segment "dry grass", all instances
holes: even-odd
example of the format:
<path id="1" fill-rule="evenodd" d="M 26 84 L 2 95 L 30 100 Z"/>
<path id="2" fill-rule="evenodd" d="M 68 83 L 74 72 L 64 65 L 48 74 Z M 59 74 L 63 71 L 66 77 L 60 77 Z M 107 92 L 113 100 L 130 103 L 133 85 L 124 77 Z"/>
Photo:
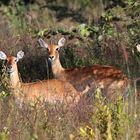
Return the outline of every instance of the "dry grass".
<path id="1" fill-rule="evenodd" d="M 18 139 L 22 140 L 27 139 L 35 139 L 48 140 L 54 139 L 59 140 L 72 139 L 79 140 L 84 139 L 82 140 L 89 139 L 105 139 L 109 140 L 116 139 L 116 140 L 121 139 L 139 139 L 139 120 L 140 116 L 139 107 L 139 102 L 135 98 L 134 91 L 129 91 L 129 95 L 123 100 L 122 98 L 118 97 L 115 102 L 107 102 L 107 100 L 101 96 L 101 92 L 97 89 L 96 94 L 95 92 L 95 97 L 85 98 L 88 100 L 83 100 L 74 108 L 69 108 L 62 104 L 58 103 L 54 104 L 50 104 L 46 102 L 42 103 L 40 102 L 36 102 L 28 104 L 22 104 L 22 106 L 19 106 L 13 96 L 11 95 L 4 97 L 4 96 L 0 98 L 0 138 L 3 140 L 11 140 Z"/>

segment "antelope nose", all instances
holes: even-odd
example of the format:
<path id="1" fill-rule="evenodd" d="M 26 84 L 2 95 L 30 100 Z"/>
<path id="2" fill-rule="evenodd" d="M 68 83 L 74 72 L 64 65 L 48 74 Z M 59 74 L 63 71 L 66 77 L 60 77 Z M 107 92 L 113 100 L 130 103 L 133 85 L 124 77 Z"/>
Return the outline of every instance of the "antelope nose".
<path id="1" fill-rule="evenodd" d="M 10 65 L 7 67 L 10 69 L 13 67 Z"/>
<path id="2" fill-rule="evenodd" d="M 53 59 L 55 57 L 53 56 L 49 56 L 50 59 Z"/>

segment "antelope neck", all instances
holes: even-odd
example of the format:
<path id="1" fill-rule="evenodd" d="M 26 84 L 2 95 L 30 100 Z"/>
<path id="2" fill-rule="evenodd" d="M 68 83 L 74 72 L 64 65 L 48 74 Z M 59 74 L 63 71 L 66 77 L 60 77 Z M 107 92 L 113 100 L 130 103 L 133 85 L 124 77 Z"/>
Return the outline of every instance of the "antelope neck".
<path id="1" fill-rule="evenodd" d="M 19 75 L 16 67 L 16 70 L 12 73 L 10 75 L 10 84 L 11 88 L 14 88 L 12 89 L 19 87 L 20 85 Z"/>
<path id="2" fill-rule="evenodd" d="M 64 71 L 64 69 L 61 64 L 59 59 L 58 57 L 52 65 L 52 69 L 54 76 L 58 78 L 58 77 L 62 78 L 60 77 Z"/>

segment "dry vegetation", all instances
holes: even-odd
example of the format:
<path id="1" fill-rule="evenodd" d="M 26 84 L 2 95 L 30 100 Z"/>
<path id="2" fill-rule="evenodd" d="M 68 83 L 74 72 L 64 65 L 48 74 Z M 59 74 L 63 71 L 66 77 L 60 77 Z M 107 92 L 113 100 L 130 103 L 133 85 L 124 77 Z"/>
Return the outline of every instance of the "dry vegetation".
<path id="1" fill-rule="evenodd" d="M 23 82 L 29 82 L 51 78 L 53 78 L 51 70 L 47 61 L 47 52 L 39 48 L 37 40 L 40 36 L 47 41 L 56 43 L 61 36 L 65 36 L 67 40 L 67 43 L 61 51 L 61 62 L 64 67 L 74 67 L 86 65 L 101 64 L 113 65 L 123 70 L 127 74 L 130 79 L 137 79 L 140 75 L 139 71 L 140 67 L 140 55 L 135 46 L 140 43 L 140 4 L 139 0 L 120 0 L 116 1 L 108 0 L 93 1 L 89 0 L 79 0 L 75 1 L 63 0 L 28 0 L 9 0 L 5 1 L 0 1 L 0 51 L 3 51 L 7 54 L 16 55 L 18 51 L 22 49 L 25 53 L 25 57 L 18 64 L 20 76 Z M 124 98 L 118 97 L 114 103 L 103 97 L 101 92 L 98 88 L 93 95 L 86 98 L 86 100 L 81 100 L 75 108 L 70 109 L 66 106 L 59 103 L 53 104 L 37 102 L 28 104 L 25 104 L 21 107 L 17 104 L 13 96 L 9 91 L 8 86 L 8 77 L 4 66 L 4 62 L 0 61 L 0 140 L 83 140 L 103 140 L 133 140 L 140 140 L 140 111 L 139 107 L 140 103 L 137 91 L 139 91 L 139 80 L 136 84 L 132 84 L 127 95 Z"/>

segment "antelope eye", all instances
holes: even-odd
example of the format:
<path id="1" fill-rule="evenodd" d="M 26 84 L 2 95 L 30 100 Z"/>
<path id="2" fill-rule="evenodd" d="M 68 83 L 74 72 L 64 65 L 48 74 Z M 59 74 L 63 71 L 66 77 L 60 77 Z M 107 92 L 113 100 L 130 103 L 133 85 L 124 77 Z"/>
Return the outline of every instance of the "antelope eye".
<path id="1" fill-rule="evenodd" d="M 61 48 L 56 48 L 56 51 L 59 51 L 60 49 Z"/>
<path id="2" fill-rule="evenodd" d="M 48 48 L 46 48 L 49 53 L 50 49 Z"/>
<path id="3" fill-rule="evenodd" d="M 15 62 L 17 62 L 17 59 L 15 59 Z"/>

